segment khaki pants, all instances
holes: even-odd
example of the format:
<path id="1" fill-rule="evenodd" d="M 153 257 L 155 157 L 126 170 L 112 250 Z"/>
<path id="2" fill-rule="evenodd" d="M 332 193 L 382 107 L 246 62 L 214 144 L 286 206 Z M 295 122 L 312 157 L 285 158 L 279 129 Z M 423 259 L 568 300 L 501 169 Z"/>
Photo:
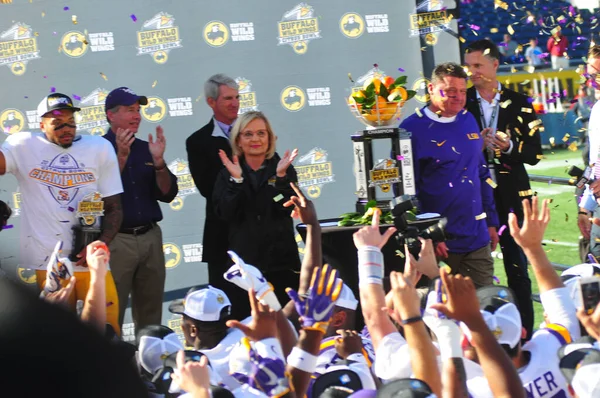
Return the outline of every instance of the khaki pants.
<path id="1" fill-rule="evenodd" d="M 120 306 L 119 323 L 122 327 L 125 310 L 127 306 L 130 293 L 132 313 L 136 331 L 150 325 L 161 325 L 165 275 L 165 264 L 162 246 L 162 234 L 160 226 L 157 225 L 143 235 L 137 235 L 118 233 L 109 246 L 111 252 L 110 259 L 111 270 L 114 278 L 118 294 Z"/>
<path id="2" fill-rule="evenodd" d="M 491 253 L 490 245 L 486 245 L 480 249 L 467 253 L 449 253 L 448 258 L 444 260 L 452 270 L 452 274 L 459 274 L 470 277 L 477 288 L 494 284 L 493 283 L 493 277 L 494 265 Z"/>
<path id="3" fill-rule="evenodd" d="M 108 271 L 105 278 L 106 319 L 106 322 L 111 325 L 118 336 L 121 336 L 121 325 L 119 322 L 119 302 L 117 292 L 111 271 Z M 90 285 L 90 272 L 75 271 L 74 275 L 76 279 L 75 287 L 69 299 L 69 306 L 74 312 L 76 309 L 76 304 L 77 300 L 85 301 Z M 37 284 L 40 290 L 44 289 L 46 282 L 47 271 L 43 270 L 35 270 L 36 274 Z"/>

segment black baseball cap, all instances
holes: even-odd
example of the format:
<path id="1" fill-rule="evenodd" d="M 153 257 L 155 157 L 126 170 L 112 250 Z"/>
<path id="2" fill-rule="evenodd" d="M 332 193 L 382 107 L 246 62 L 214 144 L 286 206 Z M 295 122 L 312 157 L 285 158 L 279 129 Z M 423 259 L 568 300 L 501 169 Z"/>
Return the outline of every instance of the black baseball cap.
<path id="1" fill-rule="evenodd" d="M 496 309 L 507 303 L 512 303 L 516 305 L 516 298 L 514 292 L 509 287 L 498 285 L 490 285 L 477 289 L 476 294 L 479 300 L 481 310 L 486 310 L 486 308 L 491 308 Z M 493 310 L 489 312 L 493 312 Z"/>
<path id="2" fill-rule="evenodd" d="M 40 118 L 44 117 L 48 113 L 57 110 L 61 110 L 65 109 L 75 111 L 73 112 L 80 111 L 80 108 L 74 106 L 72 101 L 70 97 L 64 94 L 58 93 L 54 93 L 47 96 L 42 100 L 38 106 L 37 110 L 37 114 Z"/>
<path id="3" fill-rule="evenodd" d="M 418 379 L 406 378 L 395 380 L 382 386 L 378 391 L 377 398 L 396 398 L 394 397 L 403 398 L 426 398 L 431 397 L 433 393 L 430 387 L 425 382 Z"/>
<path id="4" fill-rule="evenodd" d="M 111 91 L 108 95 L 105 100 L 105 112 L 119 105 L 128 106 L 135 104 L 137 102 L 141 105 L 147 105 L 148 103 L 147 97 L 143 96 L 139 96 L 130 89 L 126 87 L 120 87 Z"/>
<path id="5" fill-rule="evenodd" d="M 329 388 L 335 386 L 343 387 L 355 392 L 363 388 L 360 376 L 355 372 L 348 368 L 346 369 L 340 369 L 325 373 L 319 376 L 315 381 L 312 387 L 312 397 L 319 397 Z"/>
<path id="6" fill-rule="evenodd" d="M 584 364 L 600 362 L 600 352 L 594 347 L 595 340 L 587 335 L 576 340 L 569 344 L 563 346 L 558 350 L 559 366 L 560 369 L 568 383 L 571 384 L 577 369 Z M 585 363 L 582 362 L 586 359 Z"/>

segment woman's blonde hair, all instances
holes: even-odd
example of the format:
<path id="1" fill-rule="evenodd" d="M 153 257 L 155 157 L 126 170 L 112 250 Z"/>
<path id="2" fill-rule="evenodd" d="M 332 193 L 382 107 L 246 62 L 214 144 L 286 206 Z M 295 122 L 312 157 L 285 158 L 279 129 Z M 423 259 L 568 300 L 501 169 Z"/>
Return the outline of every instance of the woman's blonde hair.
<path id="1" fill-rule="evenodd" d="M 249 123 L 256 119 L 260 119 L 264 121 L 268 133 L 269 145 L 266 155 L 266 159 L 270 159 L 274 156 L 276 149 L 276 137 L 268 120 L 262 112 L 258 111 L 249 111 L 239 116 L 233 126 L 230 135 L 230 139 L 233 155 L 239 156 L 243 154 L 239 145 L 238 144 L 240 138 L 239 136 Z"/>

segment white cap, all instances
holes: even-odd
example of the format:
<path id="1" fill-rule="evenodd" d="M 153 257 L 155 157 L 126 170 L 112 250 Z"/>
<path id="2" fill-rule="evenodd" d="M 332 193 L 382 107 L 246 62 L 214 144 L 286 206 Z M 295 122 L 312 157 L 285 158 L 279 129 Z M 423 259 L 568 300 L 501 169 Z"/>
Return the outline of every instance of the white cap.
<path id="1" fill-rule="evenodd" d="M 522 333 L 522 323 L 520 314 L 515 304 L 509 302 L 497 308 L 493 313 L 483 310 L 481 312 L 488 327 L 491 330 L 499 344 L 505 344 L 514 349 L 521 339 Z M 464 323 L 461 323 L 461 328 L 470 340 L 471 336 L 469 329 Z"/>
<path id="2" fill-rule="evenodd" d="M 338 298 L 335 304 L 336 306 L 352 310 L 356 310 L 359 303 L 351 289 L 344 283 L 342 289 Z"/>
<path id="3" fill-rule="evenodd" d="M 585 365 L 577 369 L 575 375 L 571 384 L 577 396 L 583 398 L 591 398 L 600 396 L 600 379 L 598 375 L 600 372 L 600 366 L 599 362 L 594 364 Z"/>
<path id="4" fill-rule="evenodd" d="M 221 318 L 221 313 L 223 309 L 229 306 L 229 314 L 231 311 L 231 302 L 225 293 L 221 290 L 213 287 L 209 285 L 208 287 L 191 293 L 186 296 L 183 313 L 189 317 L 201 321 L 219 321 Z"/>
<path id="5" fill-rule="evenodd" d="M 159 369 L 163 367 L 163 360 L 168 356 L 181 350 L 185 350 L 182 344 L 179 340 L 177 334 L 171 333 L 163 337 L 163 338 L 151 336 L 141 336 L 138 348 L 138 354 L 140 363 L 145 370 L 150 373 L 153 374 Z"/>
<path id="6" fill-rule="evenodd" d="M 591 277 L 600 273 L 600 264 L 594 264 L 584 263 L 586 264 L 581 264 L 570 267 L 561 273 L 561 276 L 566 276 L 570 275 L 572 276 L 587 277 Z"/>

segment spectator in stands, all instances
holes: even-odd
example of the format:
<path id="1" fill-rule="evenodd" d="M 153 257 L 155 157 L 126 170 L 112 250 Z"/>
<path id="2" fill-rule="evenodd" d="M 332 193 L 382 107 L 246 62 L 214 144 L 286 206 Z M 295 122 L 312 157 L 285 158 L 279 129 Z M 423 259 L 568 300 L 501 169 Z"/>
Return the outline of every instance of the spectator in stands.
<path id="1" fill-rule="evenodd" d="M 500 52 L 502 56 L 502 61 L 505 63 L 516 63 L 516 57 L 518 53 L 518 44 L 512 40 L 511 34 L 504 34 L 504 40 L 500 43 L 498 47 Z"/>
<path id="2" fill-rule="evenodd" d="M 578 94 L 576 98 L 577 101 L 573 104 L 572 109 L 580 123 L 580 146 L 582 149 L 583 164 L 587 165 L 589 161 L 589 150 L 588 130 L 590 117 L 592 108 L 596 101 L 593 88 L 589 87 L 585 85 L 581 85 L 578 90 Z"/>
<path id="3" fill-rule="evenodd" d="M 547 49 L 551 56 L 552 69 L 556 70 L 563 69 L 567 69 L 569 66 L 569 60 L 567 52 L 568 44 L 568 40 L 562 33 L 560 26 L 558 26 L 552 30 L 552 36 L 548 39 L 547 44 Z"/>
<path id="4" fill-rule="evenodd" d="M 232 129 L 230 139 L 234 159 L 230 159 L 224 150 L 218 150 L 221 160 L 225 167 L 217 177 L 213 194 L 214 213 L 229 225 L 229 247 L 247 262 L 256 265 L 268 280 L 276 281 L 275 292 L 280 302 L 287 302 L 284 288 L 298 286 L 298 276 L 296 272 L 301 268 L 297 245 L 295 241 L 291 209 L 283 206 L 294 193 L 289 183 L 297 181 L 296 171 L 291 164 L 297 155 L 298 150 L 288 151 L 281 157 L 275 152 L 277 139 L 265 115 L 260 112 L 255 111 L 245 113 L 238 118 Z"/>
<path id="5" fill-rule="evenodd" d="M 531 197 L 532 192 L 525 164 L 534 165 L 539 162 L 542 154 L 540 135 L 536 127 L 536 116 L 527 97 L 501 85 L 497 77 L 499 62 L 498 50 L 494 43 L 486 40 L 479 40 L 469 44 L 465 56 L 465 63 L 471 73 L 471 79 L 474 86 L 467 91 L 468 102 L 466 108 L 474 115 L 486 143 L 485 154 L 488 168 L 497 187 L 494 190 L 494 197 L 500 225 L 507 225 L 508 214 L 514 212 L 521 221 L 523 216 L 521 203 L 522 199 Z M 517 293 L 519 310 L 529 338 L 533 328 L 533 308 L 531 298 L 531 282 L 528 274 L 527 260 L 522 251 L 507 232 L 500 235 L 500 245 L 509 286 Z"/>
<path id="6" fill-rule="evenodd" d="M 430 104 L 403 121 L 401 127 L 413 132 L 412 147 L 413 147 L 415 180 L 421 211 L 438 213 L 448 218 L 447 232 L 453 235 L 455 239 L 438 243 L 436 247 L 436 254 L 452 268 L 452 272 L 470 276 L 477 287 L 493 284 L 493 261 L 491 255 L 498 242 L 497 228 L 499 224 L 494 202 L 492 186 L 488 182 L 490 174 L 482 153 L 484 141 L 476 121 L 472 114 L 464 111 L 467 95 L 467 75 L 461 66 L 453 63 L 442 63 L 434 69 L 428 89 L 431 100 Z"/>
<path id="7" fill-rule="evenodd" d="M 530 66 L 538 66 L 542 64 L 542 58 L 541 60 L 542 51 L 538 45 L 538 42 L 536 38 L 531 38 L 529 42 L 529 47 L 525 51 L 525 57 L 527 61 Z"/>

